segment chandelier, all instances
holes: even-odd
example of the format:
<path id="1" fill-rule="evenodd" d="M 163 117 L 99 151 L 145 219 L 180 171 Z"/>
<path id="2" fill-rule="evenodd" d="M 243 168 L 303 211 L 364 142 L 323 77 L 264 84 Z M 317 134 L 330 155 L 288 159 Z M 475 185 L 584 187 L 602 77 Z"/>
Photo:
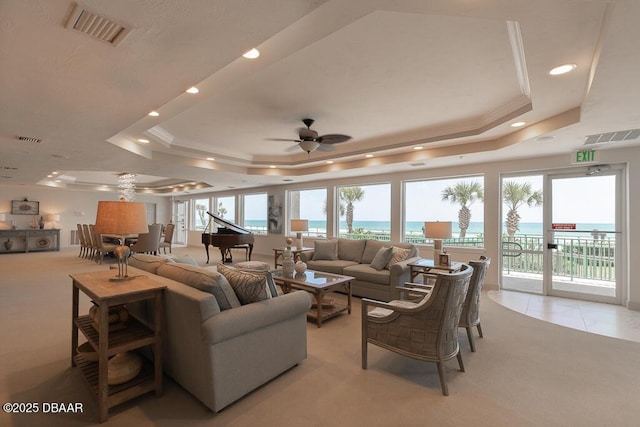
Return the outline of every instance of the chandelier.
<path id="1" fill-rule="evenodd" d="M 118 184 L 119 192 L 124 200 L 130 202 L 135 199 L 135 180 L 136 174 L 124 173 L 119 175 L 118 176 Z"/>

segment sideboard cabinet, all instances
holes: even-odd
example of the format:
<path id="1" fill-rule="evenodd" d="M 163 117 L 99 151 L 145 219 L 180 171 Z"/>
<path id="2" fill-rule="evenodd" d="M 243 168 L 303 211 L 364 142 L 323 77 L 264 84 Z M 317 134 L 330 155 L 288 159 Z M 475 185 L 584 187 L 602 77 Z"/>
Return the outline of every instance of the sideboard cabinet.
<path id="1" fill-rule="evenodd" d="M 0 230 L 0 254 L 7 253 L 45 251 L 60 251 L 60 229 L 16 229 L 14 230 Z"/>

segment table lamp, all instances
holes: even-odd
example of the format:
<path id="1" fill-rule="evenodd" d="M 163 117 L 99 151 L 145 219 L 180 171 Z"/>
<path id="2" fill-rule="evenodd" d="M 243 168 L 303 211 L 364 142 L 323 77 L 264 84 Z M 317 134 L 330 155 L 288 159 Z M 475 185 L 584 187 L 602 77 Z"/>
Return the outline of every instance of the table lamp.
<path id="1" fill-rule="evenodd" d="M 428 221 L 424 223 L 424 237 L 433 239 L 434 243 L 434 256 L 433 258 L 434 264 L 443 264 L 440 260 L 440 255 L 444 254 L 443 239 L 451 238 L 452 234 L 452 223 L 449 221 L 444 221 L 442 222 L 438 221 L 432 222 Z M 445 264 L 449 264 L 447 261 Z"/>
<path id="2" fill-rule="evenodd" d="M 57 229 L 57 224 L 60 220 L 60 215 L 58 214 L 47 214 L 45 219 L 46 219 L 47 222 L 51 223 L 51 228 L 55 229 L 56 227 Z"/>
<path id="3" fill-rule="evenodd" d="M 115 253 L 118 264 L 118 275 L 110 279 L 110 281 L 122 281 L 134 279 L 128 275 L 128 258 L 130 251 L 128 247 L 124 245 L 125 235 L 132 234 L 148 233 L 148 229 L 146 215 L 146 208 L 144 203 L 121 201 L 99 201 L 95 225 L 95 232 L 98 234 L 112 234 L 120 236 L 120 246 L 116 248 Z"/>
<path id="4" fill-rule="evenodd" d="M 308 231 L 308 220 L 304 219 L 291 219 L 290 224 L 291 231 L 296 232 L 297 246 L 300 250 L 303 246 L 303 240 L 302 231 Z"/>

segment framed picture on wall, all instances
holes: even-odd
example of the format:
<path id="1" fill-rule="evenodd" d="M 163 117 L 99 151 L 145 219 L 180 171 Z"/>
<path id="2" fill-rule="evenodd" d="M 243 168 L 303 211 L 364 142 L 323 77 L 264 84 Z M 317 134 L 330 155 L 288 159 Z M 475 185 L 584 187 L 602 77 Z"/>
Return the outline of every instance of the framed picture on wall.
<path id="1" fill-rule="evenodd" d="M 21 201 L 13 200 L 11 207 L 11 214 L 16 215 L 39 215 L 39 202 L 35 201 L 29 201 L 25 199 Z"/>

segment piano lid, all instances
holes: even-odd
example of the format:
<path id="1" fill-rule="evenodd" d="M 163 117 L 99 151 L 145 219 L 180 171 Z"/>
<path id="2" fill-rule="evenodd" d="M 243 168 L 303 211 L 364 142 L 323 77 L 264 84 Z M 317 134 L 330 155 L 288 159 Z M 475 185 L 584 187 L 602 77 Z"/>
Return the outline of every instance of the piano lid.
<path id="1" fill-rule="evenodd" d="M 223 227 L 227 228 L 240 234 L 251 234 L 251 231 L 248 230 L 243 228 L 220 217 L 207 211 L 206 213 L 211 216 L 211 217 L 214 221 L 215 222 Z"/>

